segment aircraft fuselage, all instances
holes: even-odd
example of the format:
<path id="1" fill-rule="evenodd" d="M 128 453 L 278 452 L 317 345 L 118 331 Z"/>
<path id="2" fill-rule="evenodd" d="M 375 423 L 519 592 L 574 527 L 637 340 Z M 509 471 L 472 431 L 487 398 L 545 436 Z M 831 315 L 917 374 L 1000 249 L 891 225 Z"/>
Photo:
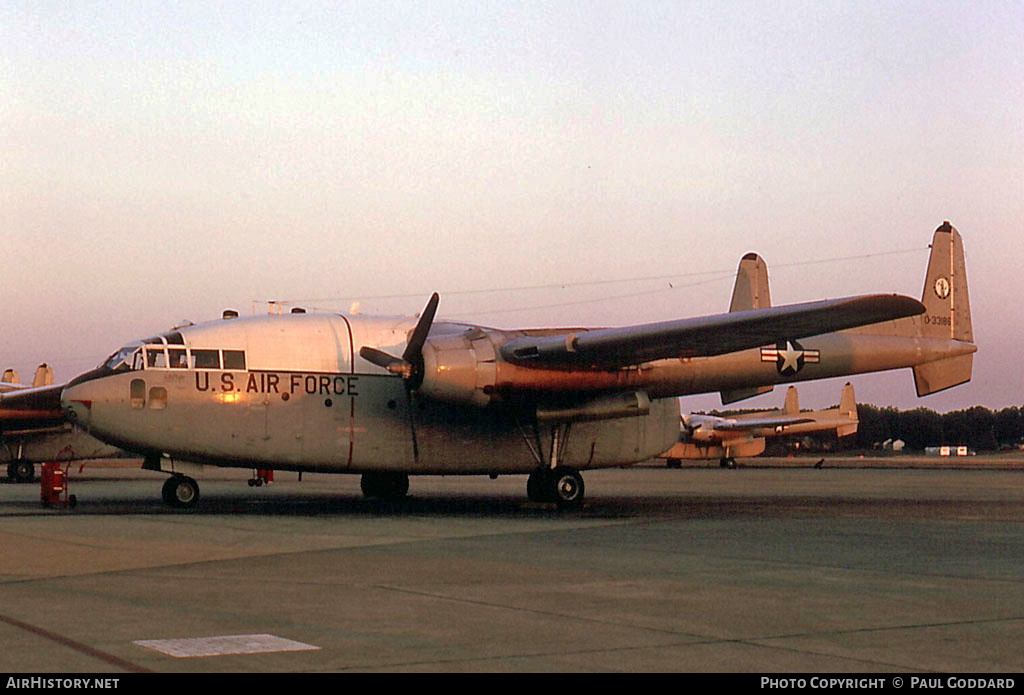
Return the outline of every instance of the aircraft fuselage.
<path id="1" fill-rule="evenodd" d="M 361 358 L 355 345 L 373 345 L 396 351 L 405 341 L 414 319 L 300 314 L 229 319 L 183 328 L 123 349 L 105 368 L 70 383 L 61 398 L 72 419 L 100 439 L 131 451 L 226 466 L 341 472 L 389 470 L 428 474 L 528 473 L 547 461 L 553 430 L 538 417 L 539 407 L 566 406 L 560 391 L 597 395 L 634 390 L 650 395 L 650 408 L 633 416 L 610 416 L 573 422 L 560 443 L 559 462 L 583 470 L 644 461 L 673 446 L 678 432 L 678 396 L 721 389 L 799 381 L 920 364 L 930 350 L 948 357 L 951 341 L 843 332 L 714 357 L 660 360 L 629 369 L 561 370 L 527 368 L 502 361 L 495 346 L 515 333 L 455 324 L 436 324 L 426 347 L 429 374 L 422 388 L 444 393 L 437 383 L 451 372 L 459 393 L 446 401 L 407 391 L 404 380 Z M 462 373 L 444 363 L 455 350 L 431 352 L 433 346 L 471 345 L 461 359 Z M 513 386 L 517 397 L 505 396 Z"/>

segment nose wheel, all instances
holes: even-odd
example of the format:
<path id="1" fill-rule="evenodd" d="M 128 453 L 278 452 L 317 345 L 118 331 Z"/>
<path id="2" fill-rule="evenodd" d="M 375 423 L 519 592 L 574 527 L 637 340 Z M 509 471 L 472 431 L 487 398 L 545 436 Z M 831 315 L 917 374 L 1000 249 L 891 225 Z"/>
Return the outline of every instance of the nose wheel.
<path id="1" fill-rule="evenodd" d="M 200 495 L 198 483 L 188 476 L 180 475 L 173 475 L 165 481 L 162 491 L 163 501 L 170 506 L 185 509 L 194 507 L 198 501 Z"/>

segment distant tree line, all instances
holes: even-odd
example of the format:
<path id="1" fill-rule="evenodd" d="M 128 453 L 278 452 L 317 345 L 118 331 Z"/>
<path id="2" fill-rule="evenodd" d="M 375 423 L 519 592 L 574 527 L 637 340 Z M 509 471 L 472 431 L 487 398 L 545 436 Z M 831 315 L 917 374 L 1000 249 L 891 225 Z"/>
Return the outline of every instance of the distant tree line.
<path id="1" fill-rule="evenodd" d="M 859 425 L 856 440 L 856 448 L 871 448 L 888 440 L 903 440 L 907 449 L 918 450 L 940 446 L 967 446 L 974 451 L 992 451 L 1019 447 L 1024 440 L 1024 408 L 1009 407 L 996 411 L 980 406 L 941 414 L 926 408 L 903 411 L 893 407 L 882 408 L 868 404 L 858 404 Z"/>

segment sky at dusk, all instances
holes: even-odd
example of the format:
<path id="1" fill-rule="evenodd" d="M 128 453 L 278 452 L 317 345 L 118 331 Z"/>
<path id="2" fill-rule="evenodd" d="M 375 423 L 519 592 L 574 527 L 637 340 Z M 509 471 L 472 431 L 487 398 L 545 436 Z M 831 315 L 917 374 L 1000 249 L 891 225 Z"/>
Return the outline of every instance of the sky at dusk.
<path id="1" fill-rule="evenodd" d="M 727 311 L 736 264 L 744 253 L 755 250 L 767 260 L 776 305 L 881 291 L 920 297 L 933 229 L 948 219 L 964 236 L 977 352 L 972 383 L 918 400 L 910 371 L 852 377 L 860 402 L 939 410 L 1024 404 L 1024 5 L 1008 2 L 685 2 L 128 2 L 0 2 L 0 282 L 4 311 L 0 367 L 15 367 L 27 381 L 38 362 L 49 361 L 61 382 L 93 367 L 121 345 L 180 323 L 217 318 L 223 308 L 265 313 L 270 299 L 330 310 L 414 314 L 434 290 L 441 293 L 440 317 L 504 327 L 633 324 Z M 800 385 L 801 406 L 824 407 L 838 402 L 843 379 Z M 683 399 L 690 410 L 722 407 L 713 394 Z M 743 407 L 781 407 L 784 387 Z"/>

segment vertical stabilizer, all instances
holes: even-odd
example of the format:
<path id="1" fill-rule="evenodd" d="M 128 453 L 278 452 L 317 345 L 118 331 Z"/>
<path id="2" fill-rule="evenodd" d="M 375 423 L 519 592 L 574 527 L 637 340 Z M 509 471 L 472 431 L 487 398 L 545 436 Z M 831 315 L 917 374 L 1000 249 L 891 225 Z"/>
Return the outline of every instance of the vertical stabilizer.
<path id="1" fill-rule="evenodd" d="M 837 429 L 837 436 L 842 437 L 848 436 L 856 433 L 858 428 L 859 419 L 853 385 L 848 382 L 844 386 L 839 407 L 839 415 L 853 422 L 839 426 Z"/>
<path id="2" fill-rule="evenodd" d="M 847 382 L 843 388 L 839 408 L 840 415 L 856 420 L 858 419 L 857 407 L 854 389 L 851 383 Z"/>
<path id="3" fill-rule="evenodd" d="M 38 366 L 33 379 L 32 387 L 48 386 L 54 384 L 54 377 L 52 369 L 48 364 L 44 363 Z"/>
<path id="4" fill-rule="evenodd" d="M 796 415 L 800 413 L 798 395 L 796 387 L 791 385 L 787 390 L 784 407 L 784 413 L 791 415 Z"/>
<path id="5" fill-rule="evenodd" d="M 738 267 L 729 311 L 734 312 L 771 307 L 767 266 L 765 262 L 758 254 L 751 252 L 743 256 Z M 773 385 L 720 392 L 723 405 L 773 391 Z"/>
<path id="6" fill-rule="evenodd" d="M 925 284 L 922 295 L 922 302 L 926 307 L 924 322 L 924 336 L 973 342 L 973 337 L 963 243 L 959 232 L 945 221 L 934 233 Z"/>
<path id="7" fill-rule="evenodd" d="M 19 376 L 16 370 L 9 368 L 4 370 L 2 377 L 0 377 L 0 383 L 19 384 Z"/>
<path id="8" fill-rule="evenodd" d="M 741 260 L 738 268 L 729 311 L 733 312 L 771 307 L 769 290 L 768 273 L 765 261 L 757 253 L 747 253 Z"/>
<path id="9" fill-rule="evenodd" d="M 963 243 L 959 232 L 946 221 L 934 233 L 922 300 L 927 310 L 922 318 L 921 333 L 923 337 L 944 339 L 973 343 L 973 336 Z M 913 368 L 918 397 L 928 395 L 969 381 L 972 375 L 973 354 L 966 354 L 920 365 Z"/>

